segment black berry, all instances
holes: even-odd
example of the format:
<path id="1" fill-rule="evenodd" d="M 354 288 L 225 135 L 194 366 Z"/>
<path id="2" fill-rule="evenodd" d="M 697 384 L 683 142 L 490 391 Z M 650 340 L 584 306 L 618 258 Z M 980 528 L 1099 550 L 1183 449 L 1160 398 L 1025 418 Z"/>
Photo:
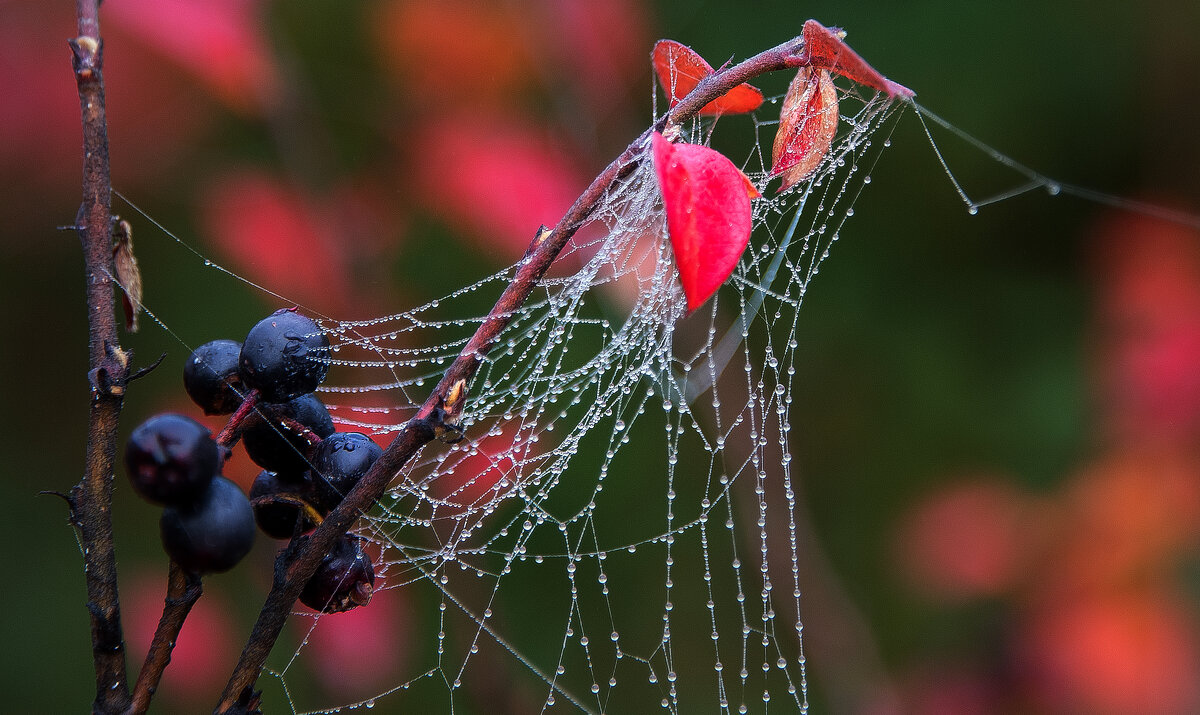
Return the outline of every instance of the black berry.
<path id="1" fill-rule="evenodd" d="M 288 539 L 296 535 L 297 520 L 301 520 L 300 531 L 307 531 L 317 525 L 306 512 L 304 505 L 311 506 L 313 501 L 313 484 L 309 472 L 290 478 L 265 470 L 255 478 L 249 494 L 257 524 L 264 533 L 275 539 Z"/>
<path id="2" fill-rule="evenodd" d="M 151 418 L 134 429 L 126 445 L 125 460 L 128 476 L 135 491 L 145 500 L 162 505 L 177 505 L 190 502 L 200 495 L 218 472 L 220 463 L 217 446 L 208 429 L 194 420 L 178 414 L 164 413 Z"/>
<path id="3" fill-rule="evenodd" d="M 373 564 L 363 549 L 364 539 L 345 534 L 335 543 L 301 593 L 300 598 L 301 602 L 312 609 L 327 613 L 343 612 L 368 603 L 372 595 L 375 578 Z"/>
<path id="4" fill-rule="evenodd" d="M 185 363 L 183 377 L 185 390 L 191 399 L 208 415 L 231 414 L 242 403 L 242 395 L 248 390 L 243 386 L 239 373 L 239 358 L 242 344 L 232 340 L 213 340 L 195 349 Z"/>
<path id="5" fill-rule="evenodd" d="M 252 548 L 255 533 L 254 516 L 248 499 L 236 484 L 218 475 L 212 481 L 207 490 L 193 503 L 184 506 L 165 508 L 159 523 L 164 547 L 170 558 L 188 571 L 201 574 L 227 571 L 239 562 Z"/>
<path id="6" fill-rule="evenodd" d="M 282 309 L 260 321 L 247 334 L 240 353 L 240 370 L 243 381 L 249 387 L 258 389 L 266 402 L 284 402 L 313 391 L 324 379 L 328 371 L 328 355 L 330 344 L 328 338 L 312 320 L 294 310 Z"/>
<path id="7" fill-rule="evenodd" d="M 334 433 L 323 440 L 314 452 L 312 463 L 318 508 L 326 514 L 337 506 L 348 492 L 356 485 L 382 453 L 382 449 L 365 434 L 354 432 Z"/>
<path id="8" fill-rule="evenodd" d="M 257 413 L 247 419 L 242 436 L 242 441 L 250 458 L 262 468 L 284 474 L 300 474 L 309 468 L 308 456 L 311 450 L 312 436 L 323 439 L 335 433 L 333 422 L 323 403 L 310 393 L 286 403 L 261 405 Z"/>

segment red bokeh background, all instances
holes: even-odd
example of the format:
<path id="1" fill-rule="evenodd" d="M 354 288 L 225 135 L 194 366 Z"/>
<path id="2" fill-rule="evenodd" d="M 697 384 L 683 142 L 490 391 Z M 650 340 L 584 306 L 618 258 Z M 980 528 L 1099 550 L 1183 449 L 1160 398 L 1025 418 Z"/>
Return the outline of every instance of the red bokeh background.
<path id="1" fill-rule="evenodd" d="M 833 260 L 814 290 L 807 356 L 797 379 L 815 383 L 798 413 L 817 540 L 803 549 L 828 555 L 835 610 L 808 609 L 805 626 L 878 651 L 881 665 L 856 687 L 835 692 L 852 665 L 808 647 L 814 703 L 850 713 L 1200 713 L 1200 594 L 1196 569 L 1200 528 L 1200 232 L 1135 212 L 1060 204 L 1038 215 L 1032 201 L 1001 203 L 995 224 L 966 223 L 950 192 L 933 165 L 923 138 L 912 134 L 889 193 L 886 167 L 843 236 L 862 245 Z M 355 8 L 302 9 L 256 0 L 107 0 L 103 17 L 115 185 L 205 255 L 288 299 L 347 319 L 377 315 L 445 293 L 519 257 L 538 224 L 553 224 L 591 177 L 649 120 L 651 45 L 659 35 L 674 36 L 702 50 L 713 65 L 776 43 L 781 22 L 798 31 L 806 14 L 776 2 L 740 30 L 720 11 L 625 0 L 512 3 L 374 1 Z M 0 2 L 0 59 L 8 100 L 0 103 L 0 174 L 5 180 L 4 279 L 13 324 L 7 352 L 39 351 L 35 367 L 6 356 L 15 408 L 6 429 L 19 453 L 2 492 L 17 512 L 4 527 L 11 545 L 45 534 L 47 554 L 20 555 L 22 575 L 54 564 L 46 604 L 30 603 L 26 585 L 7 603 L 19 652 L 66 654 L 64 660 L 9 658 L 13 706 L 78 706 L 90 696 L 82 586 L 74 543 L 54 507 L 23 508 L 38 489 L 67 489 L 82 460 L 83 340 L 75 243 L 52 229 L 70 222 L 78 198 L 78 108 L 63 42 L 73 27 L 70 3 Z M 1074 19 L 1045 17 L 1056 70 L 1073 81 L 1046 88 L 1005 66 L 958 108 L 965 127 L 1097 185 L 1195 211 L 1196 181 L 1195 95 L 1132 66 L 1191 67 L 1173 76 L 1195 85 L 1196 49 L 1163 23 L 1116 25 L 1122 4 L 1106 1 L 1094 10 L 1106 31 L 1067 31 Z M 996 17 L 946 1 L 907 18 L 857 11 L 820 17 L 829 24 L 858 24 L 850 41 L 891 77 L 924 68 L 907 84 L 954 109 L 960 81 L 1002 52 L 981 50 L 993 35 L 1031 43 L 1023 16 Z M 424 612 L 401 588 L 383 589 L 368 608 L 322 620 L 310 635 L 302 618 L 290 637 L 309 640 L 303 671 L 321 698 L 348 701 L 392 685 Z M 186 626 L 163 686 L 164 711 L 210 701 L 233 661 L 268 582 L 274 544 L 259 544 L 248 566 L 212 583 Z M 172 243 L 135 219 L 149 303 L 194 343 L 253 321 L 271 297 L 188 269 Z M 118 543 L 130 659 L 139 661 L 157 619 L 164 568 L 154 535 L 154 516 L 117 487 Z M 1083 415 L 1043 439 L 1002 439 L 985 391 L 955 396 L 944 384 L 1019 381 L 1049 362 L 1062 392 L 1078 388 L 1084 404 L 1047 398 L 1047 409 Z M 129 397 L 127 426 L 158 409 L 188 410 L 172 377 L 151 377 Z M 1134 60 L 1097 67 L 1109 51 L 1088 49 L 1114 29 L 1138 40 Z M 140 356 L 178 348 L 151 324 L 129 341 Z M 1056 311 L 1074 350 L 1031 326 Z M 888 374 L 930 401 L 883 400 Z M 945 36 L 947 61 L 926 56 L 915 36 Z M 257 470 L 243 458 L 228 473 L 245 488 Z M 1029 117 L 1050 105 L 1064 122 L 1045 129 Z M 977 335 L 987 354 L 970 363 L 961 347 Z M 940 422 L 928 404 L 953 404 L 959 418 Z M 941 436 L 949 422 L 984 437 Z M 1167 17 L 1194 11 L 1168 3 L 1155 12 Z M 866 627 L 841 630 L 847 612 Z M 1001 309 L 997 296 L 1028 295 Z M 1034 433 L 1053 419 L 1019 425 Z"/>

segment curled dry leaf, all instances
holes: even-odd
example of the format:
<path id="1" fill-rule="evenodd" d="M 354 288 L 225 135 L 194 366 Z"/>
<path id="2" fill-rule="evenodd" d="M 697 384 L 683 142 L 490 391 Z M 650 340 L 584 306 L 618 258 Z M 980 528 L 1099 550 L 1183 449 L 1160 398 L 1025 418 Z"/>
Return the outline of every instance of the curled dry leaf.
<path id="1" fill-rule="evenodd" d="M 112 231 L 113 249 L 113 257 L 116 279 L 123 291 L 123 305 L 126 321 L 126 331 L 131 332 L 138 332 L 138 317 L 142 302 L 142 281 L 138 264 L 133 252 L 131 224 L 127 221 L 119 218 L 114 222 Z"/>
<path id="2" fill-rule="evenodd" d="M 808 178 L 820 164 L 830 149 L 839 119 L 837 91 L 829 71 L 802 66 L 793 80 L 785 97 L 773 146 L 772 175 L 782 176 L 783 181 L 780 192 Z"/>
<path id="3" fill-rule="evenodd" d="M 886 93 L 890 97 L 912 98 L 915 94 L 913 91 L 886 78 L 843 42 L 844 32 L 832 30 L 825 27 L 815 20 L 810 19 L 805 23 L 802 33 L 806 58 L 806 65 L 830 70 L 863 85 Z"/>
<path id="4" fill-rule="evenodd" d="M 656 74 L 673 107 L 705 78 L 714 73 L 713 68 L 698 54 L 690 48 L 676 41 L 664 39 L 656 42 L 652 55 L 652 63 Z M 699 113 L 703 115 L 713 115 L 747 113 L 756 110 L 763 102 L 762 92 L 747 82 L 736 86 L 720 97 L 706 104 Z"/>
<path id="5" fill-rule="evenodd" d="M 652 138 L 653 159 L 662 194 L 672 248 L 690 313 L 709 299 L 732 273 L 746 247 L 751 231 L 751 198 L 759 195 L 748 179 L 727 157 L 705 146 L 690 144 L 673 144 L 656 132 Z"/>

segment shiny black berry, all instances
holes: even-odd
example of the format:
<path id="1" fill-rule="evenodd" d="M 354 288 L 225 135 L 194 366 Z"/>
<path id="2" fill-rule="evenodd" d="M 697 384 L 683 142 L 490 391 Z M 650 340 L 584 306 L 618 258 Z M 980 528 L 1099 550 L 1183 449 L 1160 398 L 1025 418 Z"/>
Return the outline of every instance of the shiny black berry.
<path id="1" fill-rule="evenodd" d="M 243 443 L 250 458 L 262 468 L 284 474 L 300 474 L 309 468 L 309 457 L 314 440 L 301 427 L 310 432 L 318 438 L 323 439 L 334 433 L 333 421 L 323 403 L 313 395 L 309 394 L 281 404 L 260 405 L 258 411 L 246 421 L 242 437 Z"/>
<path id="2" fill-rule="evenodd" d="M 190 418 L 178 414 L 164 413 L 150 418 L 134 429 L 126 445 L 125 462 L 130 481 L 135 491 L 145 500 L 162 505 L 177 505 L 193 501 L 205 490 L 219 469 L 220 463 L 217 445 L 208 429 Z"/>
<path id="3" fill-rule="evenodd" d="M 373 564 L 363 549 L 364 539 L 350 535 L 344 535 L 335 543 L 301 593 L 300 601 L 311 609 L 327 613 L 343 612 L 368 603 L 372 595 L 375 578 Z"/>
<path id="4" fill-rule="evenodd" d="M 311 460 L 318 508 L 326 514 L 336 507 L 365 474 L 382 453 L 382 449 L 365 434 L 354 432 L 332 434 L 322 441 L 315 451 Z"/>
<path id="5" fill-rule="evenodd" d="M 297 521 L 301 521 L 299 533 L 310 530 L 319 524 L 313 519 L 313 484 L 309 473 L 288 477 L 264 470 L 255 479 L 249 494 L 257 524 L 264 533 L 275 539 L 288 539 L 297 534 Z"/>
<path id="6" fill-rule="evenodd" d="M 182 506 L 165 508 L 159 523 L 164 547 L 169 556 L 183 568 L 194 573 L 202 574 L 227 571 L 239 562 L 250 550 L 254 542 L 255 528 L 254 516 L 248 499 L 238 486 L 224 477 L 217 476 L 195 502 Z"/>
<path id="7" fill-rule="evenodd" d="M 243 381 L 249 387 L 258 389 L 266 402 L 284 402 L 313 391 L 327 375 L 330 344 L 328 338 L 312 320 L 294 310 L 282 309 L 262 320 L 251 329 L 244 340 L 240 355 L 240 370 Z"/>
<path id="8" fill-rule="evenodd" d="M 241 404 L 243 394 L 248 390 L 242 384 L 239 372 L 239 360 L 241 344 L 232 340 L 214 340 L 200 346 L 193 351 L 184 365 L 183 381 L 185 389 L 190 398 L 208 415 L 231 414 Z"/>

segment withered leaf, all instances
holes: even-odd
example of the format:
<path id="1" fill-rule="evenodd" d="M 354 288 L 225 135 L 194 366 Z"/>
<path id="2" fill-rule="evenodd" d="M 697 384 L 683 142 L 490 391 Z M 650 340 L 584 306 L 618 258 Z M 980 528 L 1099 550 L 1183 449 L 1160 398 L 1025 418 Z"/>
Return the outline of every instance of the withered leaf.
<path id="1" fill-rule="evenodd" d="M 138 264 L 133 252 L 132 229 L 129 222 L 118 217 L 113 224 L 113 258 L 117 281 L 123 291 L 123 305 L 126 321 L 126 329 L 130 332 L 138 332 L 138 317 L 142 300 L 143 285 Z"/>
<path id="2" fill-rule="evenodd" d="M 809 177 L 823 161 L 831 146 L 839 119 L 837 90 L 828 70 L 801 67 L 793 80 L 785 97 L 773 146 L 772 174 L 782 176 L 783 182 L 780 191 L 785 190 Z"/>

